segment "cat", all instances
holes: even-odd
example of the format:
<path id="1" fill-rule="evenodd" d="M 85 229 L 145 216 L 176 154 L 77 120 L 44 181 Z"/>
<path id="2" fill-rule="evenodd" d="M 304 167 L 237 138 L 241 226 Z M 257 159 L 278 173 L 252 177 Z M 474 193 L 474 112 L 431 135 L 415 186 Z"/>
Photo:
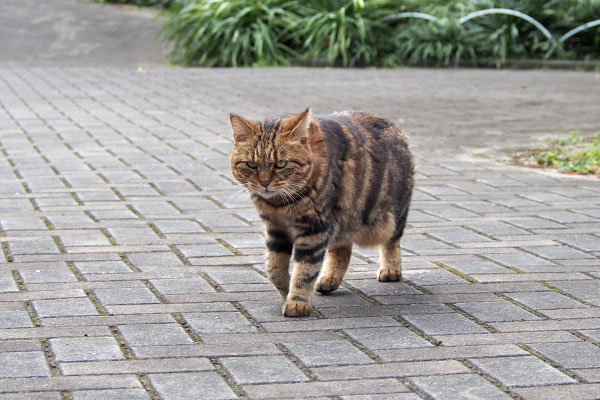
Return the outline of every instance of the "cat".
<path id="1" fill-rule="evenodd" d="M 339 288 L 350 261 L 353 243 L 364 246 L 379 245 L 380 263 L 378 279 L 385 282 L 401 280 L 401 255 L 399 243 L 405 228 L 414 181 L 414 163 L 407 139 L 395 125 L 384 119 L 363 112 L 343 112 L 325 116 L 311 116 L 311 107 L 299 114 L 257 121 L 247 120 L 236 114 L 229 114 L 234 141 L 234 148 L 230 158 L 232 174 L 247 190 L 265 226 L 266 246 L 266 265 L 269 279 L 284 297 L 283 314 L 289 317 L 308 316 L 311 312 L 311 300 L 315 289 L 324 295 Z M 290 279 L 289 264 L 293 253 L 294 268 Z"/>

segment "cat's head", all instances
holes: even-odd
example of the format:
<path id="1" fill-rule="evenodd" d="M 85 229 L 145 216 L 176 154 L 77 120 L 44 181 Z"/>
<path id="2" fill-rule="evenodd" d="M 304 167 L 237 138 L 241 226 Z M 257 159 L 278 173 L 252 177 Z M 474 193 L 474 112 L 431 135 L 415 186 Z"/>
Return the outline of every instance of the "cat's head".
<path id="1" fill-rule="evenodd" d="M 268 119 L 263 121 L 249 121 L 235 114 L 230 114 L 230 119 L 235 145 L 230 159 L 232 174 L 251 194 L 255 194 L 264 198 L 269 198 L 279 195 L 284 199 L 289 199 L 305 190 L 312 173 L 312 155 L 309 144 L 309 133 L 311 118 L 311 107 L 301 113 L 285 117 Z"/>

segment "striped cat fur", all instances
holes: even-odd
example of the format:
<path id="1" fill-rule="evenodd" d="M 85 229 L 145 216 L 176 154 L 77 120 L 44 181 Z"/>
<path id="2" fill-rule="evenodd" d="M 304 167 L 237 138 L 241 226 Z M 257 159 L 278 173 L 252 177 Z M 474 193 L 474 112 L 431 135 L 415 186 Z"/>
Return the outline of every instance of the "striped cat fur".
<path id="1" fill-rule="evenodd" d="M 311 301 L 314 290 L 327 294 L 338 288 L 348 267 L 354 243 L 363 246 L 379 246 L 380 260 L 378 279 L 385 282 L 401 280 L 401 256 L 399 243 L 405 228 L 414 181 L 414 162 L 406 138 L 397 127 L 387 120 L 363 112 L 343 112 L 325 116 L 312 116 L 310 107 L 300 114 L 252 122 L 232 113 L 230 117 L 235 146 L 230 158 L 232 174 L 247 190 L 265 226 L 266 244 L 266 264 L 269 278 L 284 298 L 283 315 L 291 317 L 308 316 L 311 311 Z M 289 265 L 293 254 L 294 267 L 290 278 Z"/>

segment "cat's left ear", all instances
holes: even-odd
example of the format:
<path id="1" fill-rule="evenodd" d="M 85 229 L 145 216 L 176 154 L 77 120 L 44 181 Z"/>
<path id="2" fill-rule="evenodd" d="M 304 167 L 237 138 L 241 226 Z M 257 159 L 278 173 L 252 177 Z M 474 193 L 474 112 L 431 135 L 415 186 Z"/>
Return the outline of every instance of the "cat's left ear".
<path id="1" fill-rule="evenodd" d="M 234 138 L 235 143 L 243 142 L 248 140 L 253 137 L 255 131 L 256 123 L 247 120 L 236 114 L 231 113 L 230 116 L 230 121 Z"/>
<path id="2" fill-rule="evenodd" d="M 286 120 L 285 125 L 285 131 L 284 138 L 295 138 L 299 139 L 308 137 L 308 131 L 310 124 L 312 110 L 311 106 L 303 112 L 297 115 L 291 117 Z"/>

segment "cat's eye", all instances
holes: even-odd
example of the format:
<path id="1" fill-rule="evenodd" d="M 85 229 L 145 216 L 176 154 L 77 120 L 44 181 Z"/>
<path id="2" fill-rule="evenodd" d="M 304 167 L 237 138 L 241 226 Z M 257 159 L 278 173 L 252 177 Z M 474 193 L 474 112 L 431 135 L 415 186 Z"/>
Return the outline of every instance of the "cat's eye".
<path id="1" fill-rule="evenodd" d="M 247 166 L 253 169 L 256 169 L 257 167 L 257 163 L 256 163 L 252 161 L 249 161 L 245 164 L 247 164 Z"/>
<path id="2" fill-rule="evenodd" d="M 275 165 L 276 165 L 277 168 L 283 168 L 287 165 L 287 161 L 285 160 L 280 160 L 278 161 L 277 161 Z"/>

